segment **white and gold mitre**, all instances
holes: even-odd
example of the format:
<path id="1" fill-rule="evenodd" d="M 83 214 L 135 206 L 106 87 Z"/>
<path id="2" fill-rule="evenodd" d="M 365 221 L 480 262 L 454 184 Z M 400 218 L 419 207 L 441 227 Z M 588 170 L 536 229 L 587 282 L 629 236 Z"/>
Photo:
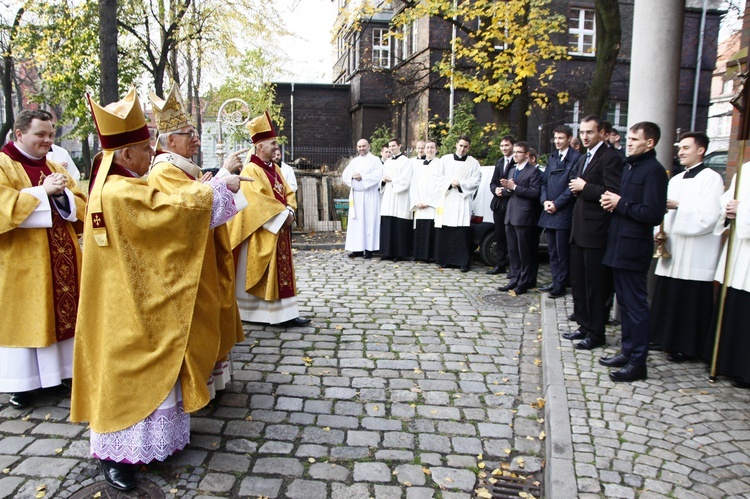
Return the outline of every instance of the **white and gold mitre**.
<path id="1" fill-rule="evenodd" d="M 151 91 L 149 97 L 153 107 L 157 129 L 160 134 L 172 132 L 179 130 L 187 126 L 193 126 L 192 119 L 185 106 L 176 83 L 175 82 L 164 100 L 160 98 Z"/>

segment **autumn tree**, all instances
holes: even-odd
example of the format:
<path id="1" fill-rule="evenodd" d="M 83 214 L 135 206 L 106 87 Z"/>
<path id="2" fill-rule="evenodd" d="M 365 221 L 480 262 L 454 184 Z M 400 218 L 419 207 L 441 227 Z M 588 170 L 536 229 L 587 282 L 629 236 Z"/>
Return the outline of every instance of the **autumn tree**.
<path id="1" fill-rule="evenodd" d="M 596 66 L 584 105 L 584 115 L 602 115 L 609 98 L 611 81 L 617 60 L 621 43 L 621 18 L 619 8 L 619 0 L 595 0 L 596 46 Z"/>
<path id="2" fill-rule="evenodd" d="M 278 76 L 280 69 L 273 61 L 273 55 L 262 48 L 256 48 L 242 55 L 232 59 L 231 69 L 225 80 L 219 87 L 209 89 L 202 98 L 206 108 L 203 111 L 206 116 L 216 117 L 222 103 L 232 98 L 240 98 L 248 104 L 249 108 L 241 110 L 252 116 L 260 115 L 267 109 L 278 131 L 283 130 L 284 122 L 281 112 L 281 106 L 275 102 L 275 87 L 269 83 Z M 247 132 L 240 129 L 233 139 L 239 141 L 247 138 Z"/>
<path id="3" fill-rule="evenodd" d="M 99 0 L 99 27 L 98 31 L 99 39 L 99 49 L 100 71 L 101 76 L 99 92 L 101 105 L 105 105 L 119 100 L 118 75 L 118 46 L 117 42 L 118 38 L 117 21 L 117 0 Z"/>
<path id="4" fill-rule="evenodd" d="M 13 97 L 13 91 L 15 68 L 14 51 L 19 29 L 24 12 L 24 8 L 22 7 L 17 9 L 12 17 L 6 19 L 4 13 L 1 21 L 2 25 L 0 31 L 0 50 L 2 53 L 3 64 L 0 70 L 0 79 L 2 82 L 2 88 L 4 107 L 4 119 L 0 131 L 0 139 L 4 139 L 6 135 L 12 128 L 14 122 Z"/>
<path id="5" fill-rule="evenodd" d="M 567 93 L 551 91 L 550 82 L 555 72 L 555 61 L 567 58 L 567 46 L 557 43 L 558 35 L 566 32 L 566 19 L 551 9 L 552 0 L 422 0 L 405 0 L 403 9 L 393 19 L 393 24 L 398 27 L 427 16 L 436 17 L 456 27 L 458 35 L 451 41 L 455 62 L 449 49 L 435 68 L 441 75 L 452 81 L 455 88 L 471 92 L 476 103 L 486 101 L 491 105 L 496 122 L 500 124 L 510 123 L 510 106 L 520 98 L 529 100 L 520 109 L 522 118 L 518 122 L 521 135 L 525 134 L 525 118 L 530 112 L 530 105 L 545 107 L 554 99 L 562 103 L 567 100 Z"/>
<path id="6" fill-rule="evenodd" d="M 100 87 L 99 32 L 97 23 L 91 23 L 91 19 L 97 19 L 99 8 L 97 0 L 77 1 L 36 1 L 28 6 L 27 22 L 19 28 L 18 54 L 26 68 L 33 68 L 33 73 L 36 77 L 36 92 L 28 95 L 28 99 L 53 110 L 60 124 L 65 124 L 72 127 L 67 136 L 81 141 L 85 165 L 91 164 L 88 137 L 95 132 L 85 94 L 90 92 L 96 101 Z M 123 57 L 118 66 L 119 78 L 126 87 L 137 77 L 136 68 L 131 58 Z"/>

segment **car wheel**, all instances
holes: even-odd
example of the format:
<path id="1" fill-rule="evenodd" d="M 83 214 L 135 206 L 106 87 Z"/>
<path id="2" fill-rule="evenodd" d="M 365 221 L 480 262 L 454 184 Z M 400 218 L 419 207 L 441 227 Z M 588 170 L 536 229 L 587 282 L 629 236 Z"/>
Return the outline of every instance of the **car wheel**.
<path id="1" fill-rule="evenodd" d="M 491 230 L 486 233 L 480 244 L 479 252 L 481 260 L 488 266 L 493 267 L 496 265 L 496 249 L 497 243 L 494 235 L 494 231 Z"/>

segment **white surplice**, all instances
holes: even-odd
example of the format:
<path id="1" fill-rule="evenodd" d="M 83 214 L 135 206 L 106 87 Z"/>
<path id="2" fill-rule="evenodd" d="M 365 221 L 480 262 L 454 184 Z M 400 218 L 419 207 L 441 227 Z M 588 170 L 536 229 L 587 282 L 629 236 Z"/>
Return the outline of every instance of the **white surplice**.
<path id="1" fill-rule="evenodd" d="M 380 235 L 380 218 L 381 194 L 378 189 L 383 175 L 383 165 L 377 157 L 368 152 L 365 156 L 358 156 L 353 158 L 342 174 L 342 180 L 350 189 L 347 233 L 345 249 L 352 252 L 371 251 L 379 251 Z M 361 175 L 361 180 L 353 180 L 352 176 L 357 173 Z"/>

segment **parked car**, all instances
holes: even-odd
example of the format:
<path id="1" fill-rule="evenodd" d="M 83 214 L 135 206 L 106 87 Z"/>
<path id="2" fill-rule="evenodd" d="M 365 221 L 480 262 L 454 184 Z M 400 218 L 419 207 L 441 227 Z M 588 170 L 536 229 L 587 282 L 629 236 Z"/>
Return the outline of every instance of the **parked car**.
<path id="1" fill-rule="evenodd" d="M 479 254 L 481 261 L 494 268 L 496 260 L 495 253 L 496 241 L 494 235 L 494 226 L 493 213 L 490 207 L 492 196 L 489 187 L 494 170 L 494 166 L 480 166 L 481 179 L 479 188 L 473 200 L 471 221 L 472 237 L 473 244 L 479 248 Z"/>
<path id="2" fill-rule="evenodd" d="M 704 164 L 721 175 L 724 180 L 725 178 L 727 161 L 728 157 L 728 150 L 716 150 L 706 155 L 703 160 Z"/>

